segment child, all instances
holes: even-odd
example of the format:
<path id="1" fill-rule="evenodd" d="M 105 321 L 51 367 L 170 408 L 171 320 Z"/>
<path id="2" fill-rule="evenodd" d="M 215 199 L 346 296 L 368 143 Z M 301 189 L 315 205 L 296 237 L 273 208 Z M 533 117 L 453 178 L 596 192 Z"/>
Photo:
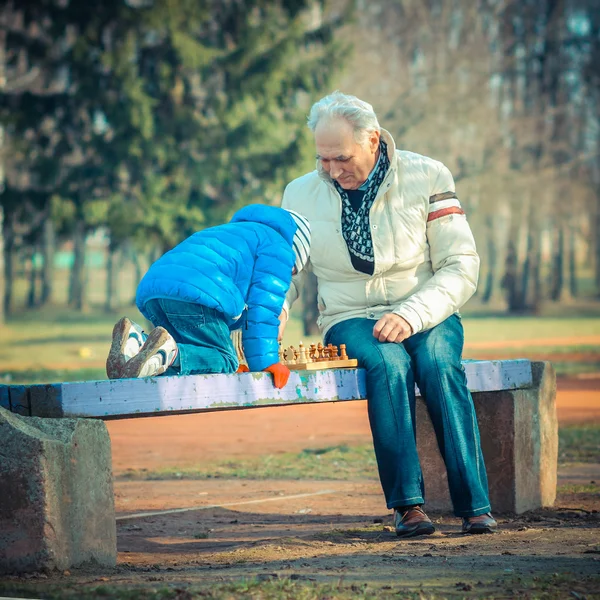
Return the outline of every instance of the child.
<path id="1" fill-rule="evenodd" d="M 112 343 L 107 362 L 107 374 L 110 379 L 155 376 L 168 372 L 174 374 L 231 373 L 238 371 L 238 358 L 230 337 L 231 331 L 241 328 L 244 353 L 251 371 L 267 371 L 273 374 L 275 387 L 282 388 L 289 378 L 289 369 L 278 361 L 278 338 L 279 318 L 292 275 L 300 271 L 308 260 L 310 248 L 310 227 L 307 220 L 295 212 L 275 207 L 257 204 L 244 207 L 235 214 L 229 223 L 195 233 L 163 256 L 152 265 L 138 286 L 136 303 L 140 311 L 155 327 L 147 336 L 138 325 L 124 317 L 114 326 Z"/>

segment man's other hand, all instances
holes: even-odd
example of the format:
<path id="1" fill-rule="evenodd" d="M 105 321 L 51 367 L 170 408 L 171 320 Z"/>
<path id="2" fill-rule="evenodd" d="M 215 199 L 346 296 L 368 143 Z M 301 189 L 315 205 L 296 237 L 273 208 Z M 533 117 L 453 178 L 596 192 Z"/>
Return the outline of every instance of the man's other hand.
<path id="1" fill-rule="evenodd" d="M 290 374 L 289 368 L 281 363 L 276 363 L 263 370 L 269 372 L 273 375 L 274 385 L 277 388 L 283 388 L 287 384 Z"/>
<path id="2" fill-rule="evenodd" d="M 381 342 L 400 343 L 412 335 L 412 329 L 409 323 L 402 317 L 394 313 L 387 313 L 376 322 L 373 331 L 373 335 Z"/>
<path id="3" fill-rule="evenodd" d="M 278 318 L 279 318 L 278 342 L 282 341 L 286 325 L 287 325 L 288 318 L 288 314 L 286 310 L 282 308 L 282 310 Z"/>

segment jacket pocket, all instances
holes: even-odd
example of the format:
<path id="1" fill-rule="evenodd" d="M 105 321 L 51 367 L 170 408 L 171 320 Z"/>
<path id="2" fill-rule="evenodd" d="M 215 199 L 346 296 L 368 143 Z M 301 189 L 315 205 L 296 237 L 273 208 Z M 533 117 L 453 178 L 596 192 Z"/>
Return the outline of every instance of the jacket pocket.
<path id="1" fill-rule="evenodd" d="M 320 295 L 318 295 L 317 298 L 317 306 L 320 313 L 324 312 L 326 309 L 326 305 L 324 301 Z"/>

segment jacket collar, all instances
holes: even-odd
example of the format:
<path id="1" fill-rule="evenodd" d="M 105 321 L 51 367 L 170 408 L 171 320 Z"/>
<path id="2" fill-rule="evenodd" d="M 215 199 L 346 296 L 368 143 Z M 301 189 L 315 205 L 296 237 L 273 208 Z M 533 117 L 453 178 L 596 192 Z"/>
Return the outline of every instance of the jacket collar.
<path id="1" fill-rule="evenodd" d="M 394 140 L 390 132 L 382 128 L 381 131 L 381 138 L 385 141 L 387 145 L 388 156 L 392 170 L 394 163 L 393 159 L 396 151 L 396 145 Z M 327 182 L 332 183 L 332 179 L 326 171 L 322 167 L 318 159 L 316 162 L 316 167 L 318 174 L 320 178 Z"/>

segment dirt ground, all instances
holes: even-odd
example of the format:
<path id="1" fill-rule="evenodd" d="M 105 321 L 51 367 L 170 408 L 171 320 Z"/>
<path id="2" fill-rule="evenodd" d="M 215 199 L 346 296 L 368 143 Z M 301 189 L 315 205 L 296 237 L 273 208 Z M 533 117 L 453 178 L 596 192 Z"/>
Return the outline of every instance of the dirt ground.
<path id="1" fill-rule="evenodd" d="M 365 401 L 353 401 L 313 405 L 301 405 L 188 415 L 112 421 L 107 422 L 113 446 L 113 464 L 115 475 L 119 476 L 129 468 L 154 470 L 161 467 L 175 466 L 182 467 L 195 465 L 204 460 L 223 459 L 229 457 L 268 454 L 331 446 L 343 443 L 363 443 L 371 440 Z M 556 405 L 560 424 L 600 422 L 600 373 L 573 378 L 559 379 Z"/>
<path id="2" fill-rule="evenodd" d="M 403 589 L 430 594 L 513 598 L 531 585 L 557 592 L 559 597 L 600 598 L 600 497 L 584 488 L 600 481 L 600 464 L 570 465 L 559 470 L 559 485 L 582 486 L 574 493 L 561 493 L 554 507 L 517 516 L 499 516 L 500 532 L 485 536 L 461 536 L 459 519 L 447 514 L 431 514 L 438 528 L 434 535 L 404 541 L 395 537 L 378 481 L 291 481 L 211 480 L 127 481 L 120 477 L 128 468 L 153 470 L 168 466 L 190 466 L 205 461 L 370 441 L 365 402 L 334 403 L 107 422 L 113 445 L 119 561 L 115 570 L 82 570 L 51 578 L 56 581 L 85 584 L 170 585 L 210 584 L 254 577 L 267 580 L 288 577 L 295 581 L 366 583 L 385 590 L 401 584 Z M 559 380 L 558 413 L 561 424 L 600 421 L 600 376 Z"/>

